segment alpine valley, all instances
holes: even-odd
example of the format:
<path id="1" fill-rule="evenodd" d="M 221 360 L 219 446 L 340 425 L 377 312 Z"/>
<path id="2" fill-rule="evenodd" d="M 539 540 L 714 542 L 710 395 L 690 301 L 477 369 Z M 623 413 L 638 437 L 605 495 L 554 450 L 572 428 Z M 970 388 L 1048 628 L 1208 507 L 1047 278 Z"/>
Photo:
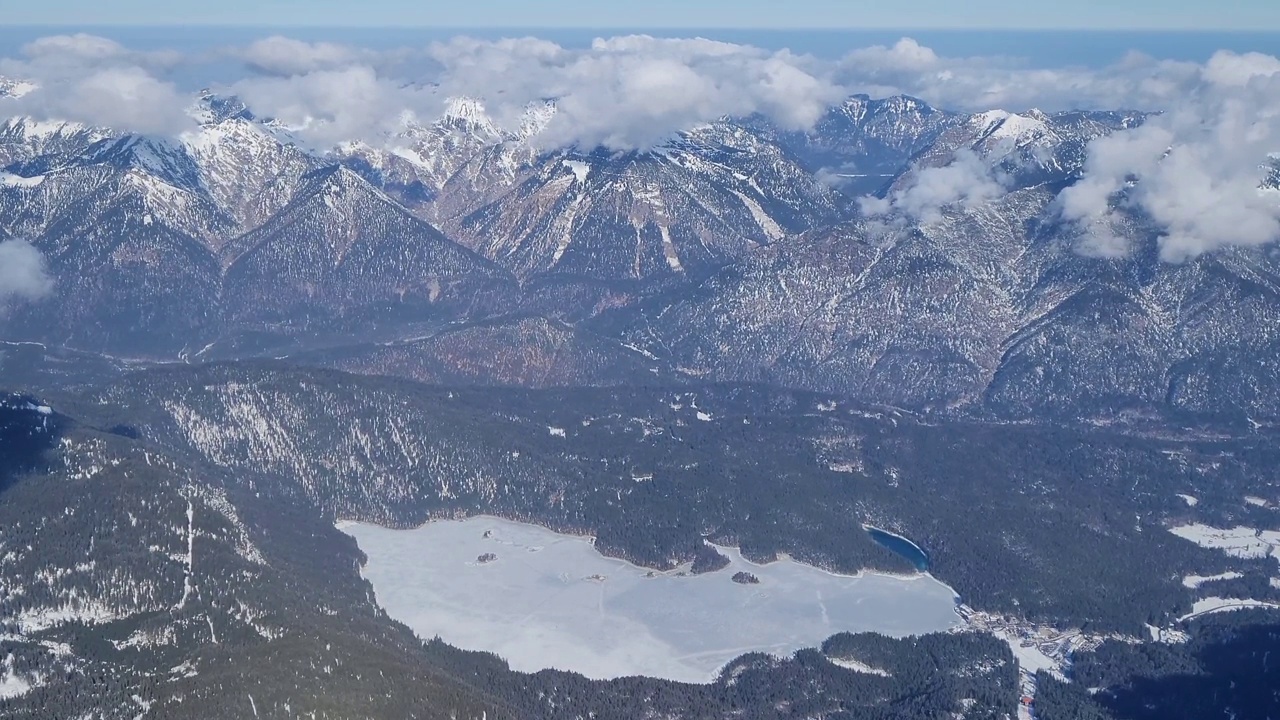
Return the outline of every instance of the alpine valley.
<path id="1" fill-rule="evenodd" d="M 1119 257 L 1089 252 L 1083 229 L 1061 217 L 1061 193 L 1082 179 L 1091 142 L 1151 121 L 1145 112 L 952 112 L 907 96 L 852 96 L 830 107 L 809 131 L 786 129 L 761 116 L 723 117 L 639 150 L 544 146 L 540 137 L 557 112 L 555 101 L 531 104 L 514 129 L 498 124 L 476 98 L 456 97 L 433 123 L 407 120 L 386 137 L 317 148 L 236 98 L 204 92 L 192 102 L 193 129 L 171 138 L 22 116 L 0 119 L 0 244 L 27 242 L 42 254 L 56 287 L 45 299 L 9 304 L 0 322 L 0 718 L 825 718 L 1268 718 L 1280 707 L 1280 519 L 1280 247 L 1228 247 L 1173 263 L 1160 257 L 1161 226 L 1135 206 L 1118 201 L 1109 231 L 1130 249 Z M 720 573 L 729 546 L 757 565 L 790 560 L 837 573 L 881 572 L 916 577 L 925 569 L 863 529 L 908 540 L 958 597 L 953 630 L 908 637 L 843 632 L 793 655 L 745 652 L 705 685 L 642 677 L 592 679 L 567 671 L 516 672 L 499 657 L 419 636 L 383 609 L 362 570 L 372 559 L 335 525 L 350 521 L 400 528 L 482 514 L 593 538 L 598 551 L 657 573 Z M 963 164 L 999 191 L 920 213 L 901 201 L 931 172 Z M 0 95 L 23 93 L 24 83 L 0 79 Z"/>

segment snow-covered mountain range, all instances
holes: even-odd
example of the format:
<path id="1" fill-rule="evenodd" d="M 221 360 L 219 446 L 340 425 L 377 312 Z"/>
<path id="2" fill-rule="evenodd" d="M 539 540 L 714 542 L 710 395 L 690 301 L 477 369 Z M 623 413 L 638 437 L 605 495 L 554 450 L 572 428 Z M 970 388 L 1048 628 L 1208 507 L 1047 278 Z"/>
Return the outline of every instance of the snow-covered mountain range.
<path id="1" fill-rule="evenodd" d="M 308 147 L 280 122 L 257 116 L 239 100 L 205 93 L 191 109 L 199 127 L 171 139 L 18 117 L 0 122 L 0 238 L 26 238 L 44 253 L 58 288 L 54 298 L 13 308 L 0 322 L 4 336 L 132 357 L 187 360 L 288 353 L 320 364 L 423 378 L 529 385 L 608 384 L 640 377 L 766 381 L 924 410 L 981 412 L 1019 418 L 1180 411 L 1234 414 L 1259 421 L 1280 416 L 1274 359 L 1280 356 L 1280 259 L 1272 248 L 1228 249 L 1169 264 L 1155 251 L 1160 228 L 1119 199 L 1109 230 L 1130 246 L 1123 258 L 1090 255 L 1079 226 L 1061 220 L 1059 192 L 1081 178 L 1091 141 L 1144 123 L 1144 114 L 1125 112 L 949 112 L 909 97 L 853 97 L 832 107 L 807 133 L 780 129 L 762 117 L 728 118 L 682 132 L 645 151 L 541 147 L 538 134 L 557 110 L 553 102 L 530 105 L 516 130 L 499 127 L 477 99 L 458 98 L 432 123 L 408 118 L 381 145 L 352 141 L 325 150 Z"/>

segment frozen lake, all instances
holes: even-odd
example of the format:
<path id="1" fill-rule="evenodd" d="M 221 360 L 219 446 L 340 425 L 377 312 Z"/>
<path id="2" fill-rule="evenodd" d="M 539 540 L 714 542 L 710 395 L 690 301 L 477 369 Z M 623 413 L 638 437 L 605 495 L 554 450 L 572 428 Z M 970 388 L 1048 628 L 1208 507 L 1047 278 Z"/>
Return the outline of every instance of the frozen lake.
<path id="1" fill-rule="evenodd" d="M 369 559 L 362 573 L 372 583 L 380 606 L 423 638 L 437 636 L 457 647 L 495 652 L 519 671 L 532 672 L 549 668 L 574 671 L 597 680 L 640 675 L 690 682 L 710 682 L 725 663 L 746 652 L 761 651 L 782 655 L 819 644 L 834 633 L 872 631 L 897 636 L 943 631 L 959 624 L 952 589 L 929 576 L 837 575 L 786 559 L 766 565 L 751 564 L 732 548 L 719 548 L 732 564 L 718 572 L 694 576 L 657 573 L 598 553 L 588 538 L 557 534 L 542 527 L 482 516 L 460 521 L 436 521 L 412 530 L 393 530 L 359 523 L 340 523 L 340 530 L 354 537 Z M 760 584 L 744 585 L 730 580 L 740 570 L 756 576 Z"/>

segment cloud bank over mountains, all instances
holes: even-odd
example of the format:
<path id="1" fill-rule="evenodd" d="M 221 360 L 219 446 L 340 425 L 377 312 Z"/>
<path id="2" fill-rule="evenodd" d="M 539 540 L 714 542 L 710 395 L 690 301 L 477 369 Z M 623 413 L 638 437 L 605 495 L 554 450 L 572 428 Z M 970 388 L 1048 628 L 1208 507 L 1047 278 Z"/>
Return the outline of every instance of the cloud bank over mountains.
<path id="1" fill-rule="evenodd" d="M 882 217 L 893 216 L 900 221 L 908 220 L 925 224 L 941 221 L 943 208 L 958 205 L 965 208 L 974 208 L 998 198 L 1006 191 L 1007 180 L 998 169 L 990 166 L 976 152 L 962 148 L 948 165 L 923 168 L 909 177 L 906 182 L 883 198 L 865 197 L 858 200 L 862 212 L 869 217 Z"/>
<path id="2" fill-rule="evenodd" d="M 43 120 L 67 120 L 149 134 L 175 134 L 194 125 L 186 110 L 192 100 L 164 77 L 166 71 L 187 60 L 177 52 L 135 52 L 112 40 L 86 34 L 43 37 L 23 47 L 23 59 L 0 58 L 0 76 L 31 82 L 37 87 L 17 97 L 0 99 L 0 116 L 27 115 Z"/>
<path id="3" fill-rule="evenodd" d="M 0 314 L 4 313 L 10 304 L 16 302 L 41 300 L 53 292 L 54 284 L 47 270 L 44 258 L 37 248 L 23 240 L 0 241 Z"/>
<path id="4" fill-rule="evenodd" d="M 1139 127 L 1096 140 L 1091 144 L 1083 178 L 1058 196 L 1063 218 L 1081 224 L 1086 233 L 1085 249 L 1103 256 L 1124 255 L 1129 249 L 1109 228 L 1117 213 L 1133 209 L 1151 218 L 1163 232 L 1159 240 L 1162 259 L 1176 262 L 1226 246 L 1254 246 L 1280 239 L 1280 193 L 1259 189 L 1271 171 L 1266 162 L 1270 154 L 1280 151 L 1280 61 L 1271 56 L 1218 54 L 1199 70 L 1199 76 L 1177 102 Z"/>
<path id="5" fill-rule="evenodd" d="M 1058 198 L 1062 218 L 1080 228 L 1082 251 L 1106 258 L 1129 250 L 1110 228 L 1126 214 L 1138 214 L 1160 228 L 1162 257 L 1173 262 L 1225 246 L 1262 244 L 1280 237 L 1280 199 L 1257 189 L 1269 172 L 1267 155 L 1280 151 L 1280 59 L 1266 55 L 1220 52 L 1203 65 L 1133 54 L 1106 68 L 1037 68 L 1007 57 L 945 57 L 907 37 L 891 45 L 852 49 L 839 61 L 702 39 L 661 39 L 644 36 L 600 38 L 586 48 L 569 48 L 534 37 L 488 40 L 461 37 L 423 47 L 378 51 L 334 43 L 311 43 L 278 36 L 196 57 L 173 51 L 139 52 L 104 38 L 81 34 L 42 38 L 25 46 L 19 58 L 0 59 L 0 76 L 30 81 L 37 87 L 14 97 L 0 97 L 0 116 L 28 115 L 153 134 L 176 134 L 193 129 L 193 89 L 176 85 L 173 70 L 218 60 L 241 64 L 240 78 L 213 90 L 240 96 L 258 115 L 274 118 L 320 150 L 352 139 L 379 145 L 405 128 L 406 122 L 429 123 L 440 117 L 452 97 L 477 97 L 496 126 L 519 135 L 529 107 L 554 100 L 556 111 L 531 141 L 545 148 L 572 146 L 646 150 L 680 131 L 727 116 L 763 115 L 785 130 L 809 129 L 831 105 L 856 92 L 877 97 L 908 93 L 938 107 L 959 111 L 1006 110 L 1126 109 L 1158 112 L 1142 125 L 1092 142 L 1082 179 Z M 896 214 L 929 223 L 946 204 L 978 205 L 1004 192 L 999 180 L 979 157 L 960 155 L 947 165 L 923 171 L 892 196 L 863 202 L 867 214 Z"/>

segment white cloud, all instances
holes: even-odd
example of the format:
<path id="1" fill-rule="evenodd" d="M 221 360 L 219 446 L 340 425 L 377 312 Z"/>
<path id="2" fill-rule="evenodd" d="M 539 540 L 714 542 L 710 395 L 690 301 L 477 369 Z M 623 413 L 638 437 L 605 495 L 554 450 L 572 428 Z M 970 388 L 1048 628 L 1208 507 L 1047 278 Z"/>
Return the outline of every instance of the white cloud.
<path id="1" fill-rule="evenodd" d="M 87 72 L 82 77 L 51 80 L 38 80 L 36 89 L 12 101 L 16 113 L 150 134 L 174 134 L 190 126 L 193 122 L 184 109 L 191 99 L 176 90 L 172 84 L 158 80 L 139 67 L 120 67 Z"/>
<path id="2" fill-rule="evenodd" d="M 351 47 L 327 42 L 310 43 L 276 35 L 254 42 L 237 53 L 251 68 L 267 74 L 288 76 L 305 74 L 310 72 L 340 69 L 355 63 L 363 53 Z"/>
<path id="3" fill-rule="evenodd" d="M 23 54 L 34 63 L 60 65 L 72 67 L 98 63 L 129 64 L 155 69 L 164 69 L 181 63 L 184 59 L 182 53 L 166 50 L 146 52 L 134 51 L 111 39 L 84 33 L 50 36 L 36 39 L 22 48 Z"/>
<path id="4" fill-rule="evenodd" d="M 874 46 L 853 50 L 846 55 L 844 63 L 860 72 L 870 75 L 893 75 L 903 73 L 924 73 L 935 72 L 942 69 L 944 62 L 932 49 L 921 45 L 913 38 L 902 38 L 892 46 Z"/>
<path id="5" fill-rule="evenodd" d="M 34 246 L 24 240 L 13 240 L 0 243 L 0 312 L 13 301 L 32 301 L 41 299 L 52 293 L 54 285 L 52 278 L 48 275 L 43 256 Z"/>
<path id="6" fill-rule="evenodd" d="M 338 140 L 380 141 L 406 113 L 428 121 L 440 116 L 451 97 L 478 97 L 499 126 L 516 133 L 529 106 L 554 98 L 557 112 L 538 136 L 538 142 L 550 147 L 576 145 L 631 149 L 652 146 L 679 131 L 729 115 L 762 113 L 787 128 L 806 128 L 846 92 L 824 74 L 830 68 L 808 57 L 701 39 L 658 39 L 641 35 L 596 40 L 588 49 L 569 49 L 534 37 L 491 41 L 462 37 L 432 45 L 413 63 L 407 50 L 384 55 L 331 45 L 301 43 L 283 38 L 269 38 L 241 51 L 238 55 L 267 75 L 243 79 L 229 87 L 261 115 L 279 117 L 317 145 Z"/>
<path id="7" fill-rule="evenodd" d="M 1082 67 L 1034 68 L 1015 58 L 989 57 L 945 57 L 907 37 L 890 47 L 880 46 L 853 50 L 840 61 L 833 76 L 849 90 L 877 96 L 908 94 L 947 109 L 979 111 L 1001 108 L 1015 112 L 1038 107 L 1046 111 L 1076 109 L 1161 109 L 1177 98 L 1178 91 L 1196 77 L 1200 67 L 1193 63 L 1158 60 L 1136 53 L 1111 66 L 1099 69 Z"/>
<path id="8" fill-rule="evenodd" d="M 41 119 L 69 121 L 142 133 L 174 134 L 193 124 L 185 111 L 192 98 L 158 75 L 182 61 L 182 56 L 171 52 L 135 52 L 112 40 L 85 34 L 43 37 L 23 47 L 26 60 L 0 59 L 0 75 L 31 82 L 35 87 L 20 97 L 0 99 L 0 116 L 27 115 Z"/>
<path id="9" fill-rule="evenodd" d="M 864 215 L 871 217 L 897 215 L 901 218 L 925 224 L 941 221 L 943 209 L 954 206 L 970 209 L 978 207 L 1000 197 L 1005 191 L 1005 180 L 975 152 L 966 149 L 958 152 L 948 165 L 920 168 L 901 181 L 886 198 L 864 197 L 859 200 L 859 206 Z"/>
<path id="10" fill-rule="evenodd" d="M 1162 231 L 1161 254 L 1171 262 L 1224 246 L 1270 243 L 1280 232 L 1276 195 L 1257 192 L 1266 153 L 1280 151 L 1280 59 L 1263 54 L 1220 53 L 1204 64 L 1158 60 L 1135 53 L 1106 68 L 1036 68 L 1006 57 L 945 57 L 911 39 L 853 51 L 838 62 L 703 39 L 661 39 L 637 35 L 596 40 L 589 48 L 573 49 L 531 37 L 488 41 L 462 37 L 421 49 L 378 52 L 328 43 L 306 43 L 276 35 L 223 53 L 243 60 L 255 73 L 227 86 L 259 114 L 276 118 L 319 147 L 353 139 L 379 143 L 411 117 L 428 122 L 442 115 L 449 97 L 478 97 L 499 126 L 518 132 L 529 105 L 554 98 L 557 110 L 536 137 L 546 147 L 573 145 L 629 149 L 650 147 L 680 130 L 723 117 L 761 113 L 785 128 L 807 128 L 833 103 L 856 91 L 878 96 L 906 93 L 950 110 L 1133 109 L 1163 111 L 1142 126 L 1092 142 L 1083 179 L 1059 197 L 1061 216 L 1084 229 L 1082 251 L 1111 256 L 1127 251 L 1120 228 L 1131 214 L 1147 218 Z M 167 69 L 192 60 L 173 53 L 139 53 L 108 39 L 82 34 L 43 38 L 25 46 L 22 60 L 0 60 L 0 75 L 34 81 L 39 89 L 0 100 L 0 115 L 23 114 L 157 134 L 177 133 L 191 125 L 185 110 L 193 99 L 166 79 Z M 862 200 L 863 212 L 929 222 L 947 205 L 976 206 L 1003 192 L 1004 182 L 977 155 L 961 153 L 947 166 L 922 169 L 902 181 L 886 200 Z M 1116 214 L 1116 202 L 1131 213 Z"/>
<path id="11" fill-rule="evenodd" d="M 23 53 L 27 56 L 33 58 L 49 57 L 56 58 L 73 58 L 95 60 L 117 59 L 129 55 L 129 50 L 118 42 L 105 38 L 82 33 L 72 35 L 63 35 L 42 37 L 24 46 Z"/>
<path id="12" fill-rule="evenodd" d="M 603 145 L 618 149 L 647 147 L 662 141 L 676 131 L 728 115 L 765 114 L 787 128 L 809 127 L 829 104 L 843 97 L 845 92 L 824 75 L 822 65 L 806 57 L 702 39 L 661 39 L 644 36 L 597 39 L 588 50 L 571 50 L 532 37 L 491 42 L 462 38 L 431 46 L 430 55 L 442 67 L 437 81 L 444 94 L 480 96 L 502 124 L 511 127 L 529 103 L 554 97 L 558 113 L 543 132 L 542 140 L 551 145 Z"/>
<path id="13" fill-rule="evenodd" d="M 286 77 L 260 77 L 243 80 L 233 86 L 231 90 L 259 115 L 273 118 L 293 130 L 299 136 L 321 147 L 328 147 L 343 141 L 359 139 L 378 141 L 401 126 L 401 115 L 415 107 L 435 102 L 434 94 L 420 88 L 406 87 L 382 77 L 371 67 L 358 65 L 336 70 L 324 70 Z"/>
<path id="14" fill-rule="evenodd" d="M 1006 58 L 947 58 L 909 38 L 895 44 L 854 50 L 839 62 L 703 39 L 663 39 L 639 35 L 598 39 L 588 48 L 572 49 L 532 37 L 491 41 L 462 37 L 420 49 L 374 50 L 330 43 L 310 43 L 276 35 L 214 54 L 212 59 L 232 57 L 242 60 L 256 75 L 230 84 L 232 92 L 248 88 L 260 101 L 282 106 L 300 116 L 345 118 L 311 125 L 316 143 L 328 140 L 335 127 L 352 127 L 356 119 L 377 114 L 393 119 L 408 111 L 433 120 L 450 96 L 480 97 L 502 127 L 517 130 L 527 104 L 554 97 L 560 110 L 541 138 L 548 145 L 578 144 L 630 148 L 650 146 L 678 130 L 727 115 L 762 113 L 788 128 L 808 128 L 829 104 L 857 91 L 879 96 L 906 92 L 942 107 L 971 110 L 1044 108 L 1165 108 L 1201 76 L 1202 66 L 1133 56 L 1107 69 L 1036 69 Z M 0 60 L 0 75 L 34 80 L 52 95 L 72 94 L 88 75 L 105 71 L 128 72 L 138 79 L 119 103 L 161 102 L 175 97 L 165 72 L 181 63 L 196 65 L 212 57 L 185 57 L 175 52 L 137 52 L 105 38 L 79 34 L 42 38 L 25 46 L 23 60 Z M 64 98 L 37 103 L 33 97 L 25 107 L 36 113 L 77 110 L 81 120 L 102 125 L 96 109 Z M 1256 63 L 1219 59 L 1211 71 L 1238 78 L 1240 72 L 1254 72 Z M 176 115 L 170 109 L 148 104 L 143 118 L 153 113 L 166 120 L 150 127 L 167 127 Z M 367 109 L 334 109 L 352 95 L 378 104 Z M 357 139 L 378 140 L 387 123 L 378 122 Z M 335 82 L 343 72 L 358 84 L 348 89 Z M 133 117 L 117 109 L 107 114 L 113 122 Z M 277 102 L 265 92 L 268 88 L 282 94 Z M 258 108 L 259 113 L 284 115 L 283 111 Z M 367 89 L 375 82 L 381 89 L 371 96 Z M 309 114 L 302 105 L 316 104 Z"/>
<path id="15" fill-rule="evenodd" d="M 1256 52 L 1241 54 L 1226 52 L 1218 52 L 1210 59 L 1203 72 L 1204 79 L 1215 85 L 1225 87 L 1244 87 L 1253 79 L 1259 77 L 1267 77 L 1280 73 L 1280 59 Z"/>
<path id="16" fill-rule="evenodd" d="M 1110 231 L 1121 209 L 1136 212 L 1152 221 L 1162 233 L 1159 242 L 1161 258 L 1176 262 L 1227 246 L 1256 246 L 1280 239 L 1280 197 L 1258 189 L 1269 171 L 1262 165 L 1268 154 L 1280 150 L 1280 60 L 1266 55 L 1216 54 L 1200 71 L 1198 82 L 1164 113 L 1150 119 L 1142 126 L 1091 142 L 1083 180 L 1059 194 L 1058 206 L 1064 219 L 1080 224 L 1085 234 L 1083 250 L 1104 255 L 1120 254 L 1126 249 Z"/>

